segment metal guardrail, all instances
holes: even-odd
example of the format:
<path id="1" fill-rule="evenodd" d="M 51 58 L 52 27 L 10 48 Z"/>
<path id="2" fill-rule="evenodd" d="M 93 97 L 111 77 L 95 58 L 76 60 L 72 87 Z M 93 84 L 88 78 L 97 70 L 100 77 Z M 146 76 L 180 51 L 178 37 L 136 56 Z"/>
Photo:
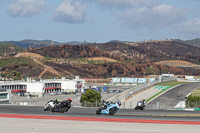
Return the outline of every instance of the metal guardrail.
<path id="1" fill-rule="evenodd" d="M 177 109 L 192 108 L 200 108 L 200 102 L 196 101 L 192 102 L 179 101 L 175 101 L 171 102 L 166 101 L 165 103 L 156 102 L 152 102 L 147 105 L 146 108 L 147 109 L 154 109 L 152 110 L 159 109 L 164 109 L 162 110 L 171 109 Z"/>
<path id="2" fill-rule="evenodd" d="M 134 88 L 128 92 L 127 91 L 126 97 L 125 95 L 126 100 L 130 98 L 132 98 L 130 97 L 145 89 L 149 87 L 158 83 L 159 83 L 159 81 L 155 81 L 151 83 L 148 83 L 142 84 Z"/>

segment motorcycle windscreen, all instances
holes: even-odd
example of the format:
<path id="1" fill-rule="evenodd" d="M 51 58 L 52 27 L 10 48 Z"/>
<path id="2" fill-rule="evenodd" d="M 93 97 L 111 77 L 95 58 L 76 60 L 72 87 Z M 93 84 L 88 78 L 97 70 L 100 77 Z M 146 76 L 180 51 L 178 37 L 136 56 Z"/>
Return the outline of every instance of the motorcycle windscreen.
<path id="1" fill-rule="evenodd" d="M 142 106 L 142 104 L 143 103 L 139 102 L 138 101 L 137 106 Z"/>

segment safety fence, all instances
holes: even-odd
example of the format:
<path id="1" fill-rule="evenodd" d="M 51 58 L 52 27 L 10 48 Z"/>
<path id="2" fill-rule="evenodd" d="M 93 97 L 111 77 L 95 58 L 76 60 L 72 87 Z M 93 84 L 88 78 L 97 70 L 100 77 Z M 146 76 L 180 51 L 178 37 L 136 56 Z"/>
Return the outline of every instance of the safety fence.
<path id="1" fill-rule="evenodd" d="M 134 88 L 128 92 L 127 93 L 125 97 L 127 99 L 128 99 L 133 95 L 140 91 L 146 89 L 144 88 L 148 88 L 148 87 L 156 84 L 160 82 L 158 80 L 151 83 L 148 83 L 142 84 Z"/>
<path id="2" fill-rule="evenodd" d="M 94 102 L 85 101 L 82 103 L 81 103 L 78 101 L 72 101 L 72 106 L 77 107 L 99 107 L 104 103 L 96 101 Z"/>
<path id="3" fill-rule="evenodd" d="M 160 109 L 164 109 L 162 110 L 171 109 L 177 109 L 192 108 L 200 108 L 200 102 L 198 101 L 192 101 L 194 102 L 189 101 L 188 102 L 182 101 L 166 102 L 168 101 L 164 102 L 152 102 L 148 104 L 147 104 L 145 108 L 148 109 L 153 109 L 151 110 Z"/>

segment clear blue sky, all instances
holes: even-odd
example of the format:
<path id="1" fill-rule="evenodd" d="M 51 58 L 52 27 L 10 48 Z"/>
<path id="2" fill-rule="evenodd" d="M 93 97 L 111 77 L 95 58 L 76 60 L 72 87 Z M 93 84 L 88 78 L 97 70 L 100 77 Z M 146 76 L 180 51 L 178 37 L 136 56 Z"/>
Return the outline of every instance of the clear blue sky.
<path id="1" fill-rule="evenodd" d="M 185 40 L 188 39 L 200 38 L 200 0 L 0 0 L 0 41 L 31 39 L 43 40 L 48 39 L 61 42 L 75 41 L 102 42 L 106 42 L 111 40 L 134 41 L 140 41 L 152 39 L 155 40 L 176 38 Z"/>

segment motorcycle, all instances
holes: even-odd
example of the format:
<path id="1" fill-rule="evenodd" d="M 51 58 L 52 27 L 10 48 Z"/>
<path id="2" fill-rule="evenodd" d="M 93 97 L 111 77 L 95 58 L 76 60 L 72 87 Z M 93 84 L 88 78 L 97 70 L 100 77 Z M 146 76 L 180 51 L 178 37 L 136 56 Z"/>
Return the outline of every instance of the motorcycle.
<path id="1" fill-rule="evenodd" d="M 135 107 L 135 110 L 141 109 L 139 110 L 144 110 L 145 106 L 144 102 L 140 101 L 136 104 L 138 105 Z"/>
<path id="2" fill-rule="evenodd" d="M 63 113 L 68 111 L 71 107 L 71 101 L 67 100 L 63 101 L 57 104 L 52 108 L 51 107 L 51 112 L 58 112 Z"/>
<path id="3" fill-rule="evenodd" d="M 97 108 L 96 112 L 97 115 L 106 114 L 112 115 L 116 114 L 119 109 L 120 104 L 121 106 L 121 102 L 119 103 L 107 103 L 109 102 L 105 103 L 104 102 L 103 106 L 101 106 L 98 110 Z"/>
<path id="4" fill-rule="evenodd" d="M 47 102 L 44 107 L 44 111 L 48 111 L 52 109 L 52 107 L 53 109 L 56 103 L 55 100 L 51 100 Z"/>

